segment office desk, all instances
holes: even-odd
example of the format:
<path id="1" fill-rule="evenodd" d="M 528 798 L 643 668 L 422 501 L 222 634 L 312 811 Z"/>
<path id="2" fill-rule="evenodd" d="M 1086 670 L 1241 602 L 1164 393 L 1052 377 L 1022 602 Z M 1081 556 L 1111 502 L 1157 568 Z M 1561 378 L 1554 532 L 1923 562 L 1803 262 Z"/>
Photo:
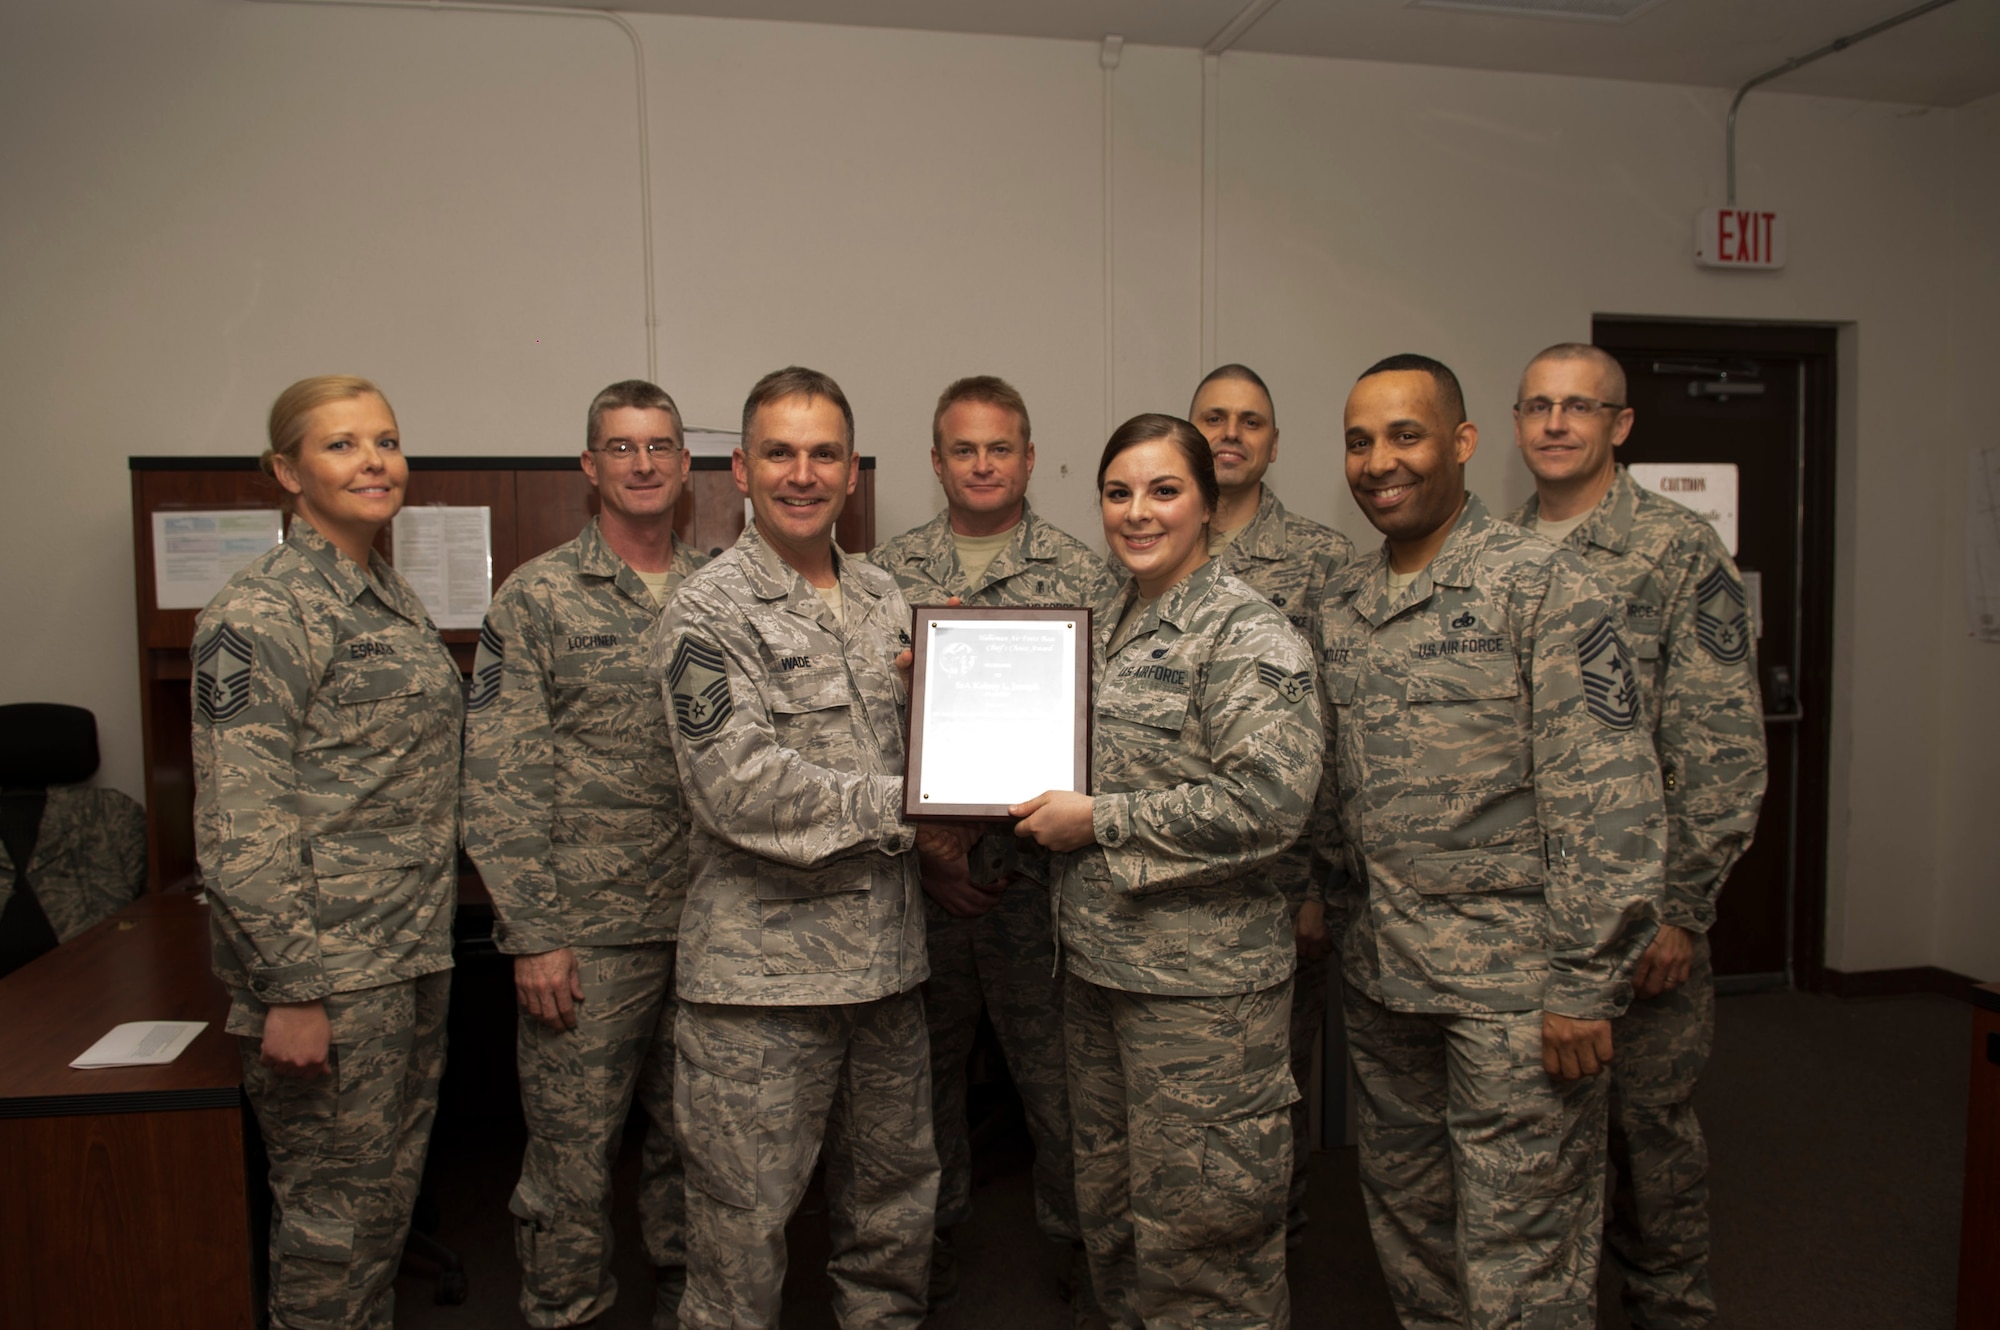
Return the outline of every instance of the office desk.
<path id="1" fill-rule="evenodd" d="M 239 1053 L 234 1038 L 223 1033 L 228 997 L 210 972 L 207 907 L 179 893 L 150 893 L 94 928 L 0 981 L 0 1280 L 0 1322 L 11 1330 L 144 1327 L 154 1330 L 249 1330 L 256 1322 Z M 67 1064 L 117 1023 L 144 1019 L 206 1020 L 209 1025 L 174 1063 L 164 1066 L 73 1071 Z"/>

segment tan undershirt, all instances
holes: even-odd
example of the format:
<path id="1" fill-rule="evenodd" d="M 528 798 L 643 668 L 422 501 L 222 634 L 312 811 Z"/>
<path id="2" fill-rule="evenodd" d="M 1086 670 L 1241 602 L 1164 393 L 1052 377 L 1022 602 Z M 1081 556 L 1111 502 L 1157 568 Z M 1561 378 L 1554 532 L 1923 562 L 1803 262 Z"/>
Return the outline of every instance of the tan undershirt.
<path id="1" fill-rule="evenodd" d="M 1230 547 L 1243 530 L 1250 524 L 1247 522 L 1239 526 L 1225 531 L 1211 528 L 1208 540 L 1208 554 L 1212 557 L 1218 556 Z"/>
<path id="2" fill-rule="evenodd" d="M 1412 585 L 1424 568 L 1422 567 L 1406 573 L 1400 573 L 1391 568 L 1388 572 L 1388 584 L 1390 591 L 1394 594 L 1399 594 Z"/>
<path id="3" fill-rule="evenodd" d="M 1588 518 L 1592 510 L 1588 509 L 1571 518 L 1555 520 L 1537 515 L 1534 524 L 1535 533 L 1552 543 L 1559 544 Z"/>
<path id="4" fill-rule="evenodd" d="M 815 587 L 814 589 L 832 611 L 836 622 L 844 623 L 844 593 L 837 579 L 830 587 Z"/>
<path id="5" fill-rule="evenodd" d="M 1014 528 L 989 536 L 966 535 L 953 531 L 951 535 L 961 568 L 969 584 L 977 584 L 994 560 L 1013 538 Z"/>
<path id="6" fill-rule="evenodd" d="M 671 570 L 663 570 L 659 572 L 647 572 L 634 569 L 635 573 L 649 591 L 656 607 L 664 608 L 667 600 L 667 583 Z"/>

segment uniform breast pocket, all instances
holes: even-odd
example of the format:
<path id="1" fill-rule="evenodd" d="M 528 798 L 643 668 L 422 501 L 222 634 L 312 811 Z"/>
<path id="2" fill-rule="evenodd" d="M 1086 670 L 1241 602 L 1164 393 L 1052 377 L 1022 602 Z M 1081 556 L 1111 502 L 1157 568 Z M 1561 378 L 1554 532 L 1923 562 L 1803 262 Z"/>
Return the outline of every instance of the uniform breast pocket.
<path id="1" fill-rule="evenodd" d="M 382 751 L 396 751 L 433 732 L 440 721 L 436 710 L 425 697 L 428 680 L 422 671 L 394 657 L 337 663 L 331 690 L 338 707 L 343 742 Z"/>
<path id="2" fill-rule="evenodd" d="M 855 743 L 852 721 L 852 694 L 844 670 L 822 668 L 781 671 L 772 677 L 767 701 L 780 744 L 814 761 L 853 754 Z"/>
<path id="3" fill-rule="evenodd" d="M 1097 741 L 1097 783 L 1105 789 L 1132 788 L 1130 780 L 1151 780 L 1161 765 L 1180 751 L 1182 733 L 1189 721 L 1190 696 L 1186 691 L 1151 687 L 1141 689 L 1101 690 L 1096 703 Z"/>

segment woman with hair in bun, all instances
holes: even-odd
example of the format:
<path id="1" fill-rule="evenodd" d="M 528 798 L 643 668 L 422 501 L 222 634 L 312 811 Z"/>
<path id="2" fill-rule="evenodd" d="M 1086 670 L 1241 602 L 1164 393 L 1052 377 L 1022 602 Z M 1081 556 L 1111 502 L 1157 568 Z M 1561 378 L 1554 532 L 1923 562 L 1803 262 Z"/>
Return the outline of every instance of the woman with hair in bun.
<path id="1" fill-rule="evenodd" d="M 1219 492 L 1207 441 L 1187 420 L 1146 414 L 1124 423 L 1106 444 L 1097 478 L 1106 544 L 1131 575 L 1120 594 L 1096 607 L 1092 793 L 1050 792 L 1013 809 L 1019 833 L 1066 854 L 1055 896 L 1058 933 L 1067 968 L 1066 1048 L 1080 1220 L 1098 1302 L 1111 1325 L 1288 1325 L 1284 1232 L 1292 1154 L 1288 1028 L 1295 946 L 1285 893 L 1263 870 L 1302 830 L 1318 783 L 1324 743 L 1308 648 L 1280 611 L 1208 559 L 1208 530 Z"/>
<path id="2" fill-rule="evenodd" d="M 456 811 L 463 704 L 460 676 L 416 594 L 371 544 L 402 505 L 408 471 L 393 411 L 367 379 L 325 375 L 292 384 L 272 406 L 263 468 L 284 491 L 291 519 L 285 540 L 238 573 L 199 616 L 192 654 L 197 857 L 210 902 L 215 970 L 232 995 L 227 1029 L 240 1038 L 247 1091 L 269 1154 L 272 1191 L 270 1311 L 272 1327 L 390 1327 L 393 1282 L 410 1221 L 442 1075 L 456 873 Z"/>

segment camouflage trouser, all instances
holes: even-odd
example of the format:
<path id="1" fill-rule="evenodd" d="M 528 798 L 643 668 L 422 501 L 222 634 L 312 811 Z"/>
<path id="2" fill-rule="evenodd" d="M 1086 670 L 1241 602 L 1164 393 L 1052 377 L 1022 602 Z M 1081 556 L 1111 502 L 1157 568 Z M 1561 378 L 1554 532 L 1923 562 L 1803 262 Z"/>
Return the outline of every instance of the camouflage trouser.
<path id="1" fill-rule="evenodd" d="M 329 1047 L 331 1074 L 308 1080 L 278 1076 L 260 1064 L 261 1038 L 240 1037 L 246 1093 L 255 1112 L 269 1159 L 273 1207 L 270 1237 L 270 1319 L 273 1330 L 390 1329 L 393 1319 L 393 1282 L 405 1244 L 436 1109 L 444 1058 L 450 971 L 325 1000 L 331 1018 L 387 1032 Z"/>
<path id="2" fill-rule="evenodd" d="M 1287 1056 L 1291 980 L 1257 992 L 1219 997 L 1171 997 L 1107 989 L 1071 976 L 1067 992 L 1066 1045 L 1075 1141 L 1078 1211 L 1095 1291 L 1106 1318 L 1114 1327 L 1283 1327 L 1289 1325 L 1289 1295 L 1285 1277 L 1284 1216 L 1292 1159 L 1290 1106 L 1296 1098 Z"/>
<path id="3" fill-rule="evenodd" d="M 613 1306 L 619 1287 L 610 1269 L 612 1259 L 611 1176 L 635 1090 L 650 1119 L 643 1148 L 639 1198 L 640 1228 L 650 1261 L 657 1267 L 681 1267 L 685 1261 L 682 1173 L 672 1134 L 675 1003 L 671 995 L 675 954 L 673 942 L 615 947 L 576 947 L 582 996 L 574 1030 L 557 1031 L 522 1013 L 518 1019 L 517 1054 L 528 1139 L 520 1179 L 510 1203 L 523 1277 L 520 1305 L 529 1327 L 581 1325 Z"/>
<path id="4" fill-rule="evenodd" d="M 1624 1277 L 1623 1299 L 1631 1324 L 1644 1330 L 1679 1330 L 1710 1325 L 1717 1312 L 1708 1275 L 1707 1148 L 1690 1099 L 1711 1050 L 1714 1025 L 1714 986 L 1707 938 L 1696 934 L 1694 962 L 1687 983 L 1656 998 L 1635 1002 L 1615 1024 L 1609 1141 L 1615 1180 L 1606 1230 L 1607 1248 Z"/>
<path id="5" fill-rule="evenodd" d="M 1330 956 L 1311 961 L 1300 958 L 1295 976 L 1290 1025 L 1291 1071 L 1300 1096 L 1292 1108 L 1294 1162 L 1289 1189 L 1287 1229 L 1289 1235 L 1305 1227 L 1308 1217 L 1305 1207 L 1309 1178 L 1311 1149 L 1309 1085 L 1313 1074 L 1313 1056 L 1323 1030 L 1334 958 Z"/>
<path id="6" fill-rule="evenodd" d="M 1608 1075 L 1558 1083 L 1542 1069 L 1540 1012 L 1453 1015 L 1394 1013 L 1347 985 L 1344 1001 L 1350 1050 L 1359 1084 L 1358 1126 L 1361 1182 L 1377 1250 L 1399 1318 L 1411 1330 L 1452 1327 L 1480 1330 L 1593 1330 L 1601 1231 Z"/>
<path id="7" fill-rule="evenodd" d="M 928 951 L 932 976 L 922 988 L 931 1044 L 934 1120 L 941 1170 L 936 1226 L 948 1229 L 969 1219 L 972 1207 L 972 1174 L 966 1073 L 982 1006 L 988 1012 L 1024 1109 L 1035 1148 L 1035 1206 L 1038 1229 L 1052 1240 L 1071 1242 L 1077 1238 L 1073 1162 L 1062 1041 L 1062 979 L 1055 971 L 1055 949 L 1047 888 L 1019 877 L 986 915 L 968 919 L 952 916 L 927 899 Z"/>
<path id="8" fill-rule="evenodd" d="M 786 1267 L 785 1225 L 801 1203 L 824 1140 L 835 1317 L 841 1327 L 914 1327 L 924 1320 L 938 1173 L 932 1134 L 928 1045 L 920 996 L 912 992 L 851 1005 L 767 1007 L 681 1002 L 675 1110 L 687 1171 L 688 1277 L 679 1323 L 688 1330 L 745 1330 L 777 1326 Z"/>

